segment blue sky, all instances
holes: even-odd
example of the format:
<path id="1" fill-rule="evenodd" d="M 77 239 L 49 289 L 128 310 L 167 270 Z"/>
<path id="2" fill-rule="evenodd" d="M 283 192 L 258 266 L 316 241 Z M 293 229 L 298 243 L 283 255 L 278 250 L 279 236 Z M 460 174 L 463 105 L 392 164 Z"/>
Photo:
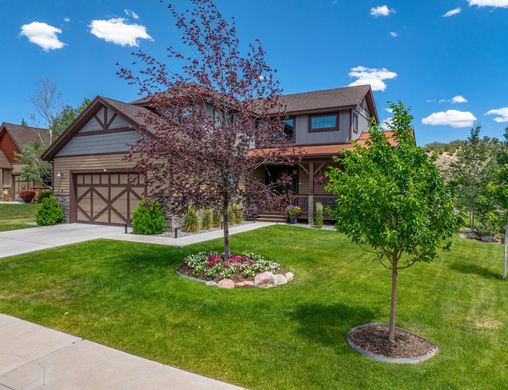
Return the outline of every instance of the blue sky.
<path id="1" fill-rule="evenodd" d="M 286 93 L 341 87 L 354 82 L 370 81 L 376 87 L 375 97 L 381 119 L 389 119 L 390 113 L 385 110 L 387 100 L 401 100 L 412 108 L 418 144 L 466 138 L 473 123 L 482 125 L 484 135 L 500 137 L 508 123 L 508 0 L 363 1 L 359 0 L 216 0 L 224 15 L 235 16 L 242 43 L 259 37 L 268 51 L 269 62 L 279 71 L 278 76 Z M 117 62 L 128 66 L 134 46 L 161 58 L 167 45 L 179 45 L 180 41 L 171 16 L 157 0 L 1 0 L 0 7 L 2 61 L 0 65 L 0 121 L 18 122 L 23 118 L 29 119 L 34 110 L 29 98 L 35 92 L 37 80 L 50 79 L 61 92 L 63 103 L 76 105 L 85 97 L 106 96 L 126 101 L 136 99 L 136 91 L 116 76 Z M 185 7 L 186 0 L 175 1 Z"/>

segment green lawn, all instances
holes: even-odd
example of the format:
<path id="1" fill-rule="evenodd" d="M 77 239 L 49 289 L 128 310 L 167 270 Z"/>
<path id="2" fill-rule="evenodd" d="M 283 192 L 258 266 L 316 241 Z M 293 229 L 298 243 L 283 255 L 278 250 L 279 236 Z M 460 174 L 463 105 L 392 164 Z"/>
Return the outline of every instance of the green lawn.
<path id="1" fill-rule="evenodd" d="M 336 233 L 288 226 L 274 226 L 232 237 L 234 250 L 255 251 L 282 263 L 297 276 L 292 283 L 272 290 L 222 290 L 179 278 L 174 270 L 186 254 L 199 250 L 219 249 L 220 240 L 181 249 L 109 241 L 97 241 L 0 260 L 0 311 L 64 331 L 141 356 L 253 389 L 324 388 L 421 389 L 504 388 L 508 382 L 508 310 L 508 284 L 499 279 L 502 249 L 499 245 L 456 239 L 452 250 L 433 264 L 421 264 L 400 273 L 398 325 L 428 338 L 439 345 L 440 351 L 436 357 L 419 365 L 389 365 L 371 361 L 346 346 L 345 335 L 353 326 L 374 321 L 386 321 L 389 308 L 390 274 L 364 252 Z"/>
<path id="2" fill-rule="evenodd" d="M 35 215 L 36 211 L 39 206 L 38 204 L 0 204 L 0 231 L 12 230 L 25 228 L 29 227 L 33 227 L 35 220 Z"/>

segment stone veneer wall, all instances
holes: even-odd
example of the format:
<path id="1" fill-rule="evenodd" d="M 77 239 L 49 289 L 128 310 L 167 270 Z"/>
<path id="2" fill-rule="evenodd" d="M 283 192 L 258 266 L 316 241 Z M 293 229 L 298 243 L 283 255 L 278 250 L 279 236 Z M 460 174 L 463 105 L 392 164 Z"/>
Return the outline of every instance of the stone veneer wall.
<path id="1" fill-rule="evenodd" d="M 55 195 L 55 197 L 60 205 L 64 211 L 65 218 L 67 223 L 70 222 L 70 196 L 66 195 Z"/>

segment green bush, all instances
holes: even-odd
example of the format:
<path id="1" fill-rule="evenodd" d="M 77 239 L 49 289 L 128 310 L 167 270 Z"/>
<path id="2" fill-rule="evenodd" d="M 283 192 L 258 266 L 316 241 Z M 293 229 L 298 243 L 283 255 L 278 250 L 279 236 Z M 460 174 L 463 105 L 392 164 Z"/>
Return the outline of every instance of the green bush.
<path id="1" fill-rule="evenodd" d="M 243 222 L 244 218 L 244 211 L 243 204 L 239 203 L 232 205 L 233 221 L 234 224 L 240 224 Z"/>
<path id="2" fill-rule="evenodd" d="M 222 215 L 220 210 L 215 210 L 213 211 L 212 226 L 215 227 L 220 228 L 222 223 Z"/>
<path id="3" fill-rule="evenodd" d="M 233 206 L 231 205 L 229 205 L 227 211 L 227 220 L 229 224 L 233 224 L 234 222 L 234 215 Z"/>
<path id="4" fill-rule="evenodd" d="M 164 209 L 160 203 L 152 199 L 147 198 L 139 201 L 138 206 L 133 215 L 132 221 L 133 233 L 138 234 L 145 235 L 162 234 L 166 229 Z"/>
<path id="5" fill-rule="evenodd" d="M 39 208 L 36 213 L 36 220 L 37 224 L 45 226 L 49 225 L 53 225 L 65 222 L 65 218 L 63 210 L 56 199 L 53 195 L 45 198 L 42 202 L 42 204 Z"/>
<path id="6" fill-rule="evenodd" d="M 42 203 L 44 199 L 48 198 L 53 196 L 52 192 L 48 191 L 42 191 L 38 193 L 37 197 L 37 201 L 38 203 Z"/>
<path id="7" fill-rule="evenodd" d="M 323 204 L 319 202 L 317 202 L 316 205 L 316 210 L 315 225 L 317 228 L 321 228 L 323 227 L 324 219 Z"/>
<path id="8" fill-rule="evenodd" d="M 207 230 L 211 228 L 212 224 L 212 210 L 210 209 L 203 209 L 201 215 L 201 225 L 202 229 Z"/>
<path id="9" fill-rule="evenodd" d="M 199 229 L 199 221 L 198 216 L 196 211 L 192 205 L 188 205 L 184 215 L 184 223 L 183 225 L 184 231 L 189 232 L 197 232 Z"/>

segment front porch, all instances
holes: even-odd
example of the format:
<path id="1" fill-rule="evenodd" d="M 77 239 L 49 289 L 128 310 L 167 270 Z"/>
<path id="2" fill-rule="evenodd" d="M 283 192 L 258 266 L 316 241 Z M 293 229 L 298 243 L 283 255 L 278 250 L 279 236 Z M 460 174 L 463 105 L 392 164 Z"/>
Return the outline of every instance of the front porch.
<path id="1" fill-rule="evenodd" d="M 314 225 L 316 203 L 322 203 L 325 209 L 334 207 L 337 197 L 325 190 L 326 182 L 324 174 L 327 169 L 334 164 L 330 156 L 321 158 L 309 158 L 303 159 L 297 166 L 266 166 L 257 171 L 256 175 L 260 180 L 264 180 L 266 184 L 275 183 L 282 173 L 291 175 L 293 179 L 290 190 L 290 203 L 298 206 L 302 209 L 302 213 L 297 219 L 307 221 L 309 225 Z M 267 221 L 282 222 L 287 220 L 283 207 L 282 209 L 266 209 L 261 211 L 258 217 L 259 220 Z M 324 215 L 325 221 L 332 221 L 325 211 Z"/>

